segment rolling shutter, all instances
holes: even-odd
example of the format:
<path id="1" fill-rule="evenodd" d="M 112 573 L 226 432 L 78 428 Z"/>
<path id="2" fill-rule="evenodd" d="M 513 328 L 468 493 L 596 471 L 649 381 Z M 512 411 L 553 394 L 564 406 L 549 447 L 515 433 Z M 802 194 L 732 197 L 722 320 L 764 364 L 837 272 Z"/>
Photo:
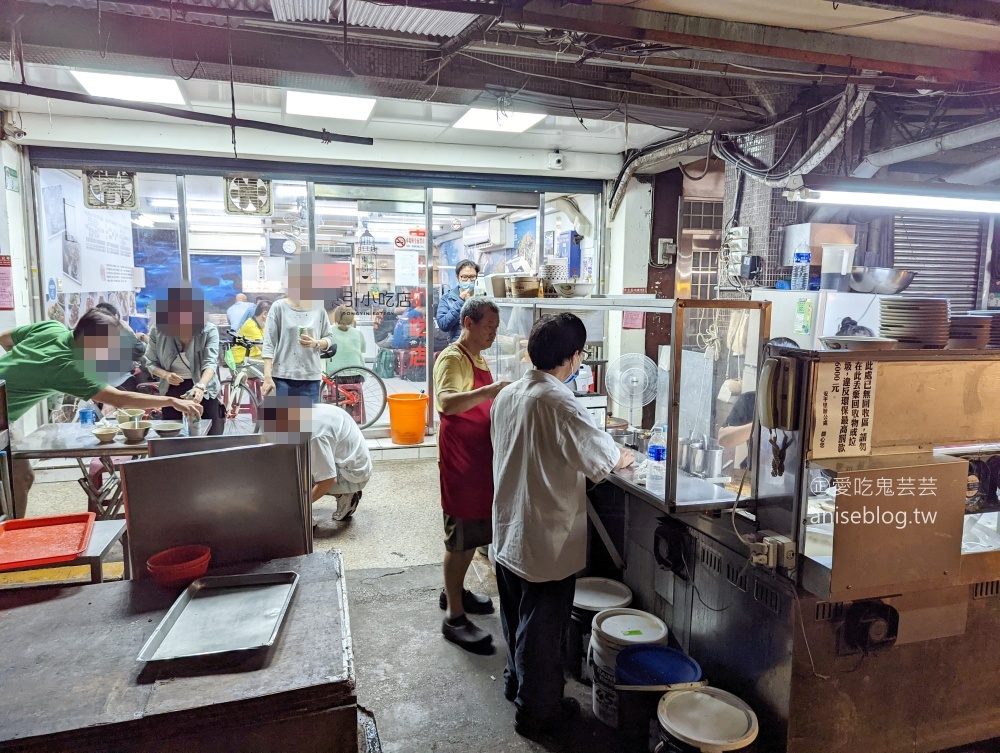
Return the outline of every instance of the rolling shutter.
<path id="1" fill-rule="evenodd" d="M 918 270 L 913 282 L 905 292 L 909 295 L 950 298 L 952 313 L 962 313 L 978 308 L 982 281 L 984 248 L 986 224 L 982 215 L 957 213 L 906 213 L 894 217 L 893 267 Z"/>

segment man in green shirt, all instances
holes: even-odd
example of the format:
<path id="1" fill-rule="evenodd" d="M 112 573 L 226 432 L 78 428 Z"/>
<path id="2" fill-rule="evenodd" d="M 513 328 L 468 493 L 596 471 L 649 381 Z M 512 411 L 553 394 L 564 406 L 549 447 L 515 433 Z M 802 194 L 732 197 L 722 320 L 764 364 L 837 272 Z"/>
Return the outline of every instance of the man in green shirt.
<path id="1" fill-rule="evenodd" d="M 47 321 L 25 326 L 0 334 L 0 345 L 7 351 L 0 358 L 0 378 L 6 382 L 9 421 L 13 422 L 52 393 L 65 393 L 83 400 L 92 400 L 122 408 L 147 408 L 172 407 L 188 415 L 201 415 L 201 406 L 194 402 L 171 397 L 124 392 L 108 385 L 123 382 L 131 368 L 131 350 L 124 344 L 119 320 L 107 311 L 92 309 L 86 312 L 72 331 L 60 322 Z M 35 477 L 28 460 L 15 460 L 13 484 L 15 517 L 24 517 L 28 493 Z"/>

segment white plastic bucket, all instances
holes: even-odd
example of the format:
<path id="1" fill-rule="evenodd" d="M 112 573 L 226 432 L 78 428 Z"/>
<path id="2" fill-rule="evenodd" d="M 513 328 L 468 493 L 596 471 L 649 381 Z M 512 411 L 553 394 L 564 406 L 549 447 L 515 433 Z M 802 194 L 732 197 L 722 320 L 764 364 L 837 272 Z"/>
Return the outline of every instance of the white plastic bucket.
<path id="1" fill-rule="evenodd" d="M 666 644 L 668 640 L 668 630 L 666 624 L 654 615 L 635 609 L 618 608 L 601 611 L 593 619 L 587 662 L 592 676 L 592 703 L 595 716 L 610 727 L 618 728 L 618 694 L 616 688 L 616 661 L 618 653 L 627 646 L 646 644 Z"/>
<path id="2" fill-rule="evenodd" d="M 566 660 L 566 667 L 574 678 L 588 685 L 591 681 L 587 658 L 593 619 L 597 614 L 607 609 L 628 607 L 632 599 L 632 591 L 622 583 L 605 578 L 595 577 L 577 578 L 570 623 L 567 633 Z"/>
<path id="3" fill-rule="evenodd" d="M 658 753 L 662 751 L 687 750 L 703 753 L 751 753 L 757 748 L 754 744 L 759 731 L 757 717 L 751 708 L 736 696 L 712 686 L 693 689 L 671 691 L 664 694 L 658 704 L 657 715 L 660 726 L 660 741 L 654 750 Z"/>

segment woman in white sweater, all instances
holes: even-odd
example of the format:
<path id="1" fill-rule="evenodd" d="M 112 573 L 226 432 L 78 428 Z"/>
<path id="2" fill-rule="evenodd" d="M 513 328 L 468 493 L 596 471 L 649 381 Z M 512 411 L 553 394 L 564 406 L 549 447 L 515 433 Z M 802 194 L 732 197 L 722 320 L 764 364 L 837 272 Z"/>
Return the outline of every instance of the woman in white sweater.
<path id="1" fill-rule="evenodd" d="M 322 368 L 320 354 L 329 349 L 332 341 L 331 326 L 324 307 L 325 292 L 322 286 L 314 284 L 314 279 L 323 282 L 323 260 L 313 262 L 311 256 L 290 261 L 288 267 L 288 297 L 278 301 L 272 306 L 265 326 L 263 347 L 264 371 L 263 396 L 274 392 L 278 397 L 295 396 L 308 396 L 314 404 L 319 402 Z"/>

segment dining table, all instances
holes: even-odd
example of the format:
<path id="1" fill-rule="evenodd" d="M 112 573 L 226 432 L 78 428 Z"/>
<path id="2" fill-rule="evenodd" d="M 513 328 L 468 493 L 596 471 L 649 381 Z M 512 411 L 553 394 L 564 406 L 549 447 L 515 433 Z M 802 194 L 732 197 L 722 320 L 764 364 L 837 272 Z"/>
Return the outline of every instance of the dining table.
<path id="1" fill-rule="evenodd" d="M 11 451 L 13 460 L 67 459 L 76 461 L 82 475 L 78 481 L 88 498 L 88 510 L 94 512 L 99 520 L 122 518 L 123 492 L 115 463 L 148 456 L 148 440 L 158 438 L 157 426 L 170 422 L 154 420 L 146 439 L 130 443 L 120 432 L 111 442 L 101 443 L 93 433 L 95 426 L 76 423 L 52 423 L 41 426 L 14 444 Z M 196 425 L 200 435 L 206 435 L 212 422 L 203 420 Z M 98 459 L 103 473 L 93 473 L 88 462 L 93 459 Z M 117 423 L 107 423 L 111 427 Z"/>

